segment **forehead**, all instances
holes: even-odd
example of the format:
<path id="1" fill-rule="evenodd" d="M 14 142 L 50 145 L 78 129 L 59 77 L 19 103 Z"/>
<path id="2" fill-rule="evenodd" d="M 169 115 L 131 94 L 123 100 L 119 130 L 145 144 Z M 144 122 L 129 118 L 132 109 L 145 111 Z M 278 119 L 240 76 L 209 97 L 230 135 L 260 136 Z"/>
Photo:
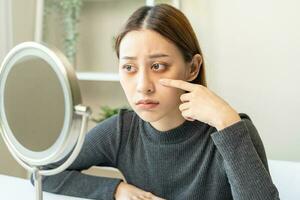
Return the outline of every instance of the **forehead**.
<path id="1" fill-rule="evenodd" d="M 121 42 L 119 52 L 120 50 L 120 57 L 125 56 L 133 56 L 146 55 L 158 53 L 162 53 L 167 54 L 171 56 L 179 56 L 177 55 L 181 53 L 180 52 L 176 45 L 165 37 L 154 31 L 146 29 L 142 29 L 144 30 L 132 31 L 128 32 L 124 37 Z"/>

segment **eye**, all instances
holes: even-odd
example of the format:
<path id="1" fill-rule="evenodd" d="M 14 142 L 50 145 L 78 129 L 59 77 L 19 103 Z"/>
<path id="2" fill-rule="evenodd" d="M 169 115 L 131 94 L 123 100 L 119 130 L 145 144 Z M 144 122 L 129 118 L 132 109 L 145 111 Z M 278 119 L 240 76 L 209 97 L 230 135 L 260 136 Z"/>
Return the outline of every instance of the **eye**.
<path id="1" fill-rule="evenodd" d="M 122 69 L 126 71 L 127 72 L 135 72 L 136 71 L 136 67 L 135 69 L 132 65 L 128 64 L 125 64 L 127 65 L 123 65 Z"/>
<path id="2" fill-rule="evenodd" d="M 165 69 L 166 67 L 166 65 L 158 63 L 154 63 L 151 67 L 151 69 L 153 69 L 155 71 L 160 71 Z"/>

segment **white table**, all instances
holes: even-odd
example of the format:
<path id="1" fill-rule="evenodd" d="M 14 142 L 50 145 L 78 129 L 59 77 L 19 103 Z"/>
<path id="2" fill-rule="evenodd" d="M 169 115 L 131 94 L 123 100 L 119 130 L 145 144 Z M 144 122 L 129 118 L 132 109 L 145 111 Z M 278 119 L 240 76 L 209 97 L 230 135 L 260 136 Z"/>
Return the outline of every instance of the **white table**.
<path id="1" fill-rule="evenodd" d="M 300 162 L 283 161 L 277 160 L 268 160 L 269 167 L 271 176 L 273 181 L 277 188 L 279 192 L 280 198 L 282 200 L 299 200 L 300 198 Z"/>
<path id="2" fill-rule="evenodd" d="M 30 182 L 29 180 L 14 177 L 10 176 L 2 175 L 0 173 L 0 199 L 3 200 L 18 200 L 22 199 L 31 200 L 35 200 L 35 191 L 34 187 Z M 84 200 L 81 198 L 77 198 L 68 196 L 60 195 L 44 192 L 43 193 L 43 199 L 48 200 Z"/>

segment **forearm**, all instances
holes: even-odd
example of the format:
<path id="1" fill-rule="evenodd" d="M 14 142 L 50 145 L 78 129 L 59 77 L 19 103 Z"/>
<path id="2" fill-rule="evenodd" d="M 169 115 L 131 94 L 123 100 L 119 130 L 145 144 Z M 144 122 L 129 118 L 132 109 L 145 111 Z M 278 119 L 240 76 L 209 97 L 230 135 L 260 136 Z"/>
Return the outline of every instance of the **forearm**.
<path id="1" fill-rule="evenodd" d="M 226 128 L 212 134 L 212 138 L 218 150 L 222 156 L 224 160 L 224 165 L 229 182 L 230 182 L 234 199 L 257 199 L 270 200 L 279 199 L 277 190 L 272 181 L 268 171 L 258 154 L 251 140 L 250 134 L 245 121 L 242 120 Z"/>
<path id="2" fill-rule="evenodd" d="M 113 200 L 115 191 L 118 185 L 121 181 L 121 179 L 101 177 L 93 176 L 81 173 L 82 172 L 74 170 L 68 171 L 68 170 L 52 176 L 43 176 L 42 181 L 42 187 L 43 191 L 52 193 L 78 197 L 92 199 L 98 199 Z M 32 183 L 32 178 L 31 181 Z"/>

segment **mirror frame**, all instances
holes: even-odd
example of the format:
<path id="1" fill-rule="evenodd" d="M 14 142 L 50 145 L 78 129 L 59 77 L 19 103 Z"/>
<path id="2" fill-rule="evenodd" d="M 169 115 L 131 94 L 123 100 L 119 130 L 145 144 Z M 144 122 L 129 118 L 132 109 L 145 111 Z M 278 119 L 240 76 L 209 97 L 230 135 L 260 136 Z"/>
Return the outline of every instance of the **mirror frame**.
<path id="1" fill-rule="evenodd" d="M 80 122 L 81 118 L 74 111 L 74 107 L 81 104 L 81 97 L 76 75 L 70 64 L 63 54 L 58 50 L 45 44 L 42 44 L 34 42 L 24 42 L 14 47 L 6 56 L 1 64 L 0 73 L 0 94 L 4 94 L 6 80 L 15 63 L 16 63 L 21 59 L 25 57 L 32 56 L 40 58 L 47 62 L 58 78 L 64 94 L 65 111 L 64 124 L 61 132 L 55 142 L 47 149 L 40 152 L 32 151 L 24 147 L 14 136 L 7 122 L 4 104 L 4 95 L 0 95 L 0 127 L 3 137 L 11 152 L 16 154 L 19 158 L 28 164 L 34 166 L 40 166 L 49 164 L 58 161 L 62 155 L 65 156 L 70 152 L 75 145 L 79 134 L 78 127 L 80 127 Z M 77 133 L 71 133 L 75 131 Z"/>

